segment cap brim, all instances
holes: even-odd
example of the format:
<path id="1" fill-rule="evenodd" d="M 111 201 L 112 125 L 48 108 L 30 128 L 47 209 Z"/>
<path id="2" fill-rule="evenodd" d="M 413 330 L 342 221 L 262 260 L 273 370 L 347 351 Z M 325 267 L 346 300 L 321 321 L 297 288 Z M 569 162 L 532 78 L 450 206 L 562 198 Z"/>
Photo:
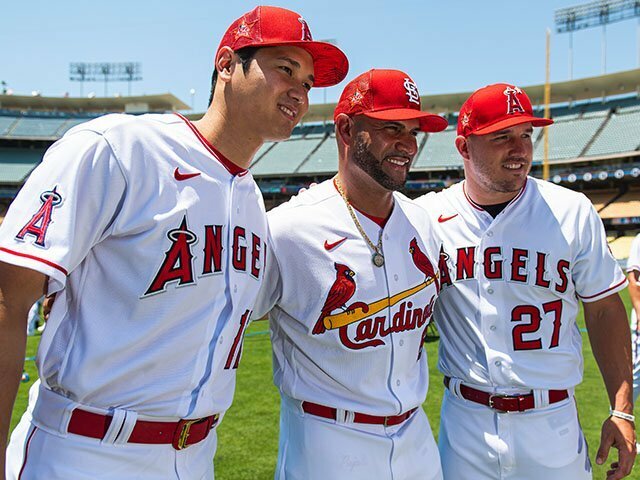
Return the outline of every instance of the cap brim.
<path id="1" fill-rule="evenodd" d="M 418 119 L 420 130 L 426 132 L 439 132 L 445 130 L 449 124 L 446 119 L 438 115 L 427 112 L 406 108 L 398 108 L 396 109 L 392 109 L 374 112 L 362 112 L 362 114 L 368 117 L 376 119 L 394 121 L 402 121 Z"/>
<path id="2" fill-rule="evenodd" d="M 345 54 L 336 46 L 326 42 L 310 41 L 274 41 L 271 42 L 251 44 L 242 46 L 268 47 L 273 46 L 292 46 L 301 48 L 305 50 L 312 56 L 314 64 L 314 87 L 326 87 L 333 86 L 339 83 L 346 77 L 349 67 L 349 63 Z"/>
<path id="3" fill-rule="evenodd" d="M 469 133 L 473 135 L 484 135 L 492 133 L 517 125 L 525 123 L 530 123 L 535 127 L 541 127 L 550 125 L 554 123 L 553 120 L 549 119 L 526 115 L 521 115 L 514 117 L 508 118 L 474 131 Z"/>

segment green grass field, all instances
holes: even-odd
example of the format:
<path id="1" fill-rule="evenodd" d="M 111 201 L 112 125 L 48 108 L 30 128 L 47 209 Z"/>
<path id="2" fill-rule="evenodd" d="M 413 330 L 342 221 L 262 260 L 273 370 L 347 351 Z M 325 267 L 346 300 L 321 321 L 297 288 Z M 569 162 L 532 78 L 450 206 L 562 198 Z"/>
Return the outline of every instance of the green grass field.
<path id="1" fill-rule="evenodd" d="M 259 321 L 250 326 L 244 342 L 242 361 L 238 373 L 238 383 L 234 403 L 219 428 L 219 446 L 215 459 L 216 480 L 260 480 L 273 478 L 277 452 L 278 435 L 279 396 L 271 380 L 271 349 L 268 335 L 264 333 L 267 329 L 267 322 Z M 583 333 L 583 349 L 585 357 L 585 373 L 583 382 L 576 392 L 581 420 L 590 448 L 590 454 L 593 460 L 599 444 L 600 425 L 607 418 L 609 405 L 605 389 L 593 357 L 586 333 Z M 431 373 L 429 393 L 424 408 L 430 419 L 433 431 L 436 436 L 439 428 L 439 413 L 443 388 L 441 374 L 436 370 L 437 340 L 427 342 L 427 348 Z M 28 389 L 37 377 L 34 361 L 27 361 L 25 367 L 31 378 L 28 383 L 21 384 L 12 419 L 12 429 L 26 407 Z M 34 356 L 39 337 L 29 337 L 27 356 Z M 606 468 L 594 465 L 594 479 L 606 479 Z M 640 469 L 637 465 L 629 478 L 640 479 Z M 626 290 L 622 296 L 629 310 L 629 299 Z M 581 316 L 579 320 L 580 326 L 585 326 Z"/>

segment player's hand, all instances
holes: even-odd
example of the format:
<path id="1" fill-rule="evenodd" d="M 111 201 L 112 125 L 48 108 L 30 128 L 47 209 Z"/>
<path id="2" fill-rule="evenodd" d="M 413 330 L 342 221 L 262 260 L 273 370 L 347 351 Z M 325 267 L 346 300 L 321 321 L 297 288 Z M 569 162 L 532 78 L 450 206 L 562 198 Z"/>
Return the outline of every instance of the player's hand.
<path id="1" fill-rule="evenodd" d="M 607 471 L 607 475 L 606 480 L 619 480 L 629 475 L 632 469 L 636 455 L 636 447 L 635 424 L 627 420 L 615 417 L 609 417 L 603 424 L 601 434 L 601 440 L 596 459 L 596 464 L 601 465 L 606 462 L 611 447 L 618 449 L 618 461 L 611 464 L 611 469 Z"/>

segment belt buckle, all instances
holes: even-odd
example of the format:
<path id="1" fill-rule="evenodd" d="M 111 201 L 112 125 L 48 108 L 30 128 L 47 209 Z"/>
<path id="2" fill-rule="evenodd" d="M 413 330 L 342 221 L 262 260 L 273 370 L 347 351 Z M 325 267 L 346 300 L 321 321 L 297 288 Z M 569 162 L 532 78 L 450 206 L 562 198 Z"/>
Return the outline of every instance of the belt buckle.
<path id="1" fill-rule="evenodd" d="M 488 406 L 494 410 L 498 412 L 506 413 L 506 410 L 502 410 L 497 408 L 494 404 L 494 398 L 498 398 L 499 399 L 504 397 L 500 395 L 498 395 L 490 394 L 489 397 L 488 402 Z"/>
<path id="2" fill-rule="evenodd" d="M 181 450 L 189 446 L 187 442 L 189 435 L 189 430 L 193 424 L 198 423 L 202 421 L 202 419 L 188 420 L 183 419 L 178 422 L 172 445 L 176 450 Z"/>

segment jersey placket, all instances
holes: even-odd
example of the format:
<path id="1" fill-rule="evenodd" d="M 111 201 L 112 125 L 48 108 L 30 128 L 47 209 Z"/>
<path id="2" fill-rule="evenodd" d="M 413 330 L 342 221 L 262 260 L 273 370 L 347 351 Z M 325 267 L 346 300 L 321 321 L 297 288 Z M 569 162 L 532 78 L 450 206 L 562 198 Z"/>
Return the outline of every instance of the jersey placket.
<path id="1" fill-rule="evenodd" d="M 501 234 L 501 218 L 505 212 L 501 212 L 495 219 L 485 211 L 477 211 L 481 232 L 478 239 L 475 263 L 475 267 L 480 303 L 478 311 L 479 321 L 479 327 L 487 343 L 487 367 L 490 383 L 495 384 L 501 384 L 505 374 L 505 369 L 509 369 L 509 361 L 504 355 L 497 353 L 507 351 L 505 339 L 509 336 L 504 334 L 509 320 L 499 315 L 495 297 L 497 288 L 492 283 L 496 280 L 488 279 L 485 274 L 487 267 L 484 263 L 488 260 L 483 253 L 489 247 L 501 244 L 500 240 Z M 504 269 L 504 253 L 502 250 L 499 255 L 494 255 L 492 259 L 502 261 Z"/>
<path id="2" fill-rule="evenodd" d="M 396 333 L 392 331 L 388 337 L 390 351 L 387 384 L 390 392 L 398 405 L 398 413 L 404 412 L 404 407 L 401 400 L 402 396 L 401 392 L 405 387 L 396 371 L 402 371 L 406 369 L 402 364 L 402 360 L 396 359 L 397 355 L 401 355 L 402 349 L 407 348 L 405 345 L 404 335 Z M 393 231 L 394 217 L 393 212 L 382 230 L 382 250 L 385 255 L 385 263 L 382 268 L 384 275 L 386 290 L 386 295 L 390 298 L 393 291 L 398 290 L 390 286 L 390 278 L 399 279 L 401 273 L 394 269 L 406 263 L 400 258 L 395 258 L 397 254 L 402 254 L 396 250 L 398 245 L 392 245 L 391 238 L 388 231 Z M 386 312 L 387 317 L 386 328 L 391 328 L 393 320 L 392 311 L 392 307 L 387 307 Z M 395 281 L 392 284 L 397 287 L 399 282 Z M 385 243 L 388 245 L 386 252 L 384 247 Z"/>

